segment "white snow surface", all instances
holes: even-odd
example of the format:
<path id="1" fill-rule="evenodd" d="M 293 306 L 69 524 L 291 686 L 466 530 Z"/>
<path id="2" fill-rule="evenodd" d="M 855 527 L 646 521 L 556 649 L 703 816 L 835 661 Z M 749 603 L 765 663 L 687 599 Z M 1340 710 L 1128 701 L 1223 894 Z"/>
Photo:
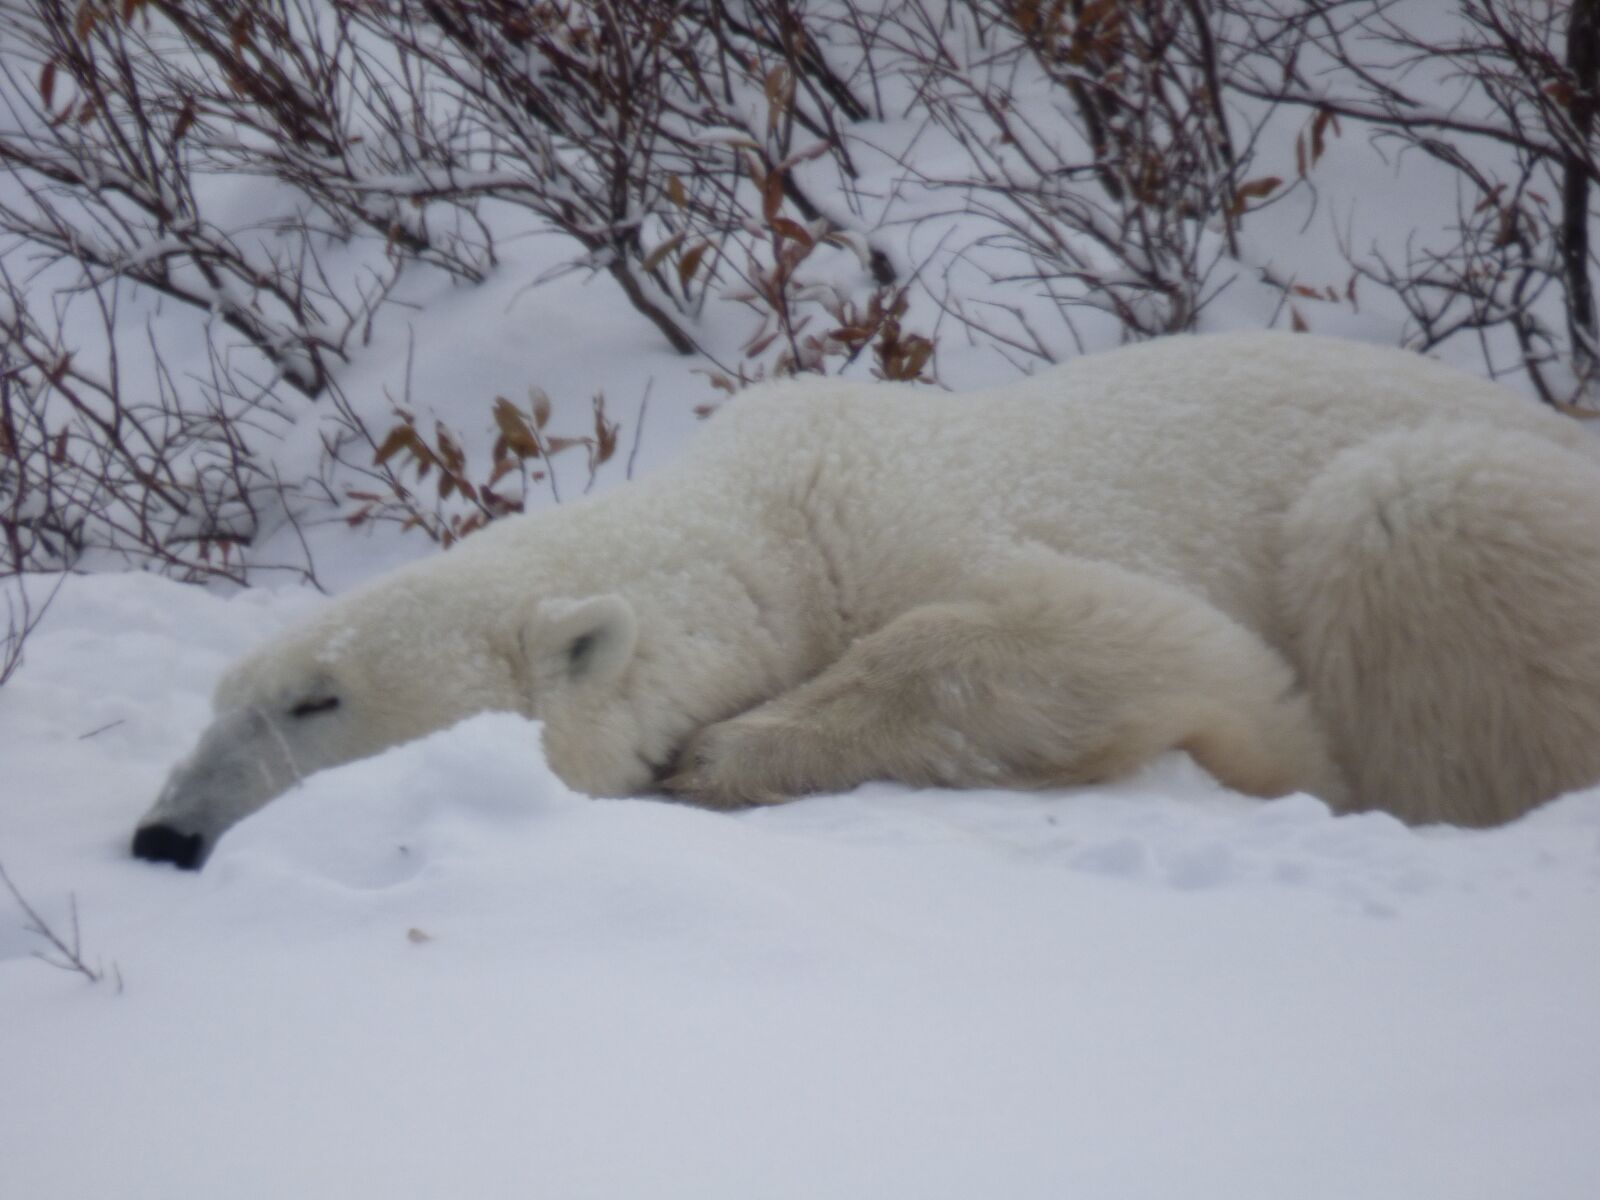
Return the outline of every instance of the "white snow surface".
<path id="1" fill-rule="evenodd" d="M 47 924 L 70 937 L 75 907 L 94 984 L 33 957 L 49 948 L 0 889 L 0 1200 L 403 1200 L 782 1200 L 1321 1200 L 1595 1200 L 1600 1177 L 1600 790 L 1564 798 L 1501 830 L 1409 829 L 1382 815 L 1337 818 L 1307 796 L 1264 804 L 1224 792 L 1180 756 L 1118 786 L 1044 794 L 919 792 L 886 784 L 741 815 L 575 796 L 547 771 L 534 725 L 495 713 L 312 780 L 230 831 L 199 875 L 131 860 L 132 827 L 208 719 L 210 687 L 230 660 L 323 602 L 307 588 L 220 594 L 131 573 L 68 579 L 0 696 L 0 863 Z M 401 400 L 456 430 L 482 464 L 493 396 L 549 390 L 558 434 L 588 429 L 590 395 L 604 390 L 625 442 L 598 486 L 670 460 L 715 392 L 700 361 L 676 357 L 602 278 L 549 277 L 573 250 L 494 213 L 503 266 L 478 289 L 412 270 L 340 383 L 379 431 Z M 1458 199 L 1449 175 L 1416 154 L 1389 160 L 1349 121 L 1311 182 L 1248 218 L 1238 278 L 1204 312 L 1205 329 L 1288 326 L 1291 311 L 1261 274 L 1342 294 L 1351 270 L 1335 237 L 1395 254 L 1416 229 L 1448 229 Z M 874 230 L 879 243 L 965 304 L 1015 307 L 1070 354 L 1053 302 L 1010 281 L 1008 260 L 954 253 L 985 231 L 972 213 Z M 911 140 L 927 178 L 963 173 L 949 146 L 910 117 L 861 129 L 862 194 L 949 212 L 951 195 L 900 179 Z M 388 528 L 357 535 L 329 513 L 305 529 L 323 585 L 339 592 L 430 547 Z M 915 290 L 906 328 L 937 336 L 940 382 L 964 390 L 1017 373 L 1007 354 L 974 342 Z M 206 374 L 205 346 L 175 309 L 132 294 L 122 359 L 130 371 L 155 328 L 175 375 Z M 1359 301 L 1296 302 L 1311 329 L 1397 343 L 1406 314 L 1365 284 Z M 315 472 L 325 428 L 311 411 L 285 432 L 272 460 L 291 481 Z M 726 302 L 711 307 L 699 333 L 729 363 L 756 329 L 754 316 Z M 210 180 L 223 213 L 267 223 L 274 199 L 258 180 Z M 1288 178 L 1294 169 L 1292 128 L 1258 164 Z M 280 529 L 259 560 L 296 562 L 297 530 Z M 1117 344 L 1119 329 L 1077 313 L 1089 349 Z M 1458 338 L 1440 353 L 1482 374 L 1477 346 Z M 560 460 L 562 488 L 581 490 L 581 464 Z"/>
<path id="2" fill-rule="evenodd" d="M 237 650 L 318 604 L 301 592 L 248 591 L 230 599 L 142 575 L 69 579 L 32 643 L 27 668 L 0 693 L 0 852 L 13 879 L 51 926 L 68 933 L 74 892 L 86 959 L 107 976 L 96 986 L 31 957 L 45 946 L 9 907 L 0 921 L 0 1196 L 19 1198 L 366 1197 L 1144 1197 L 1590 1200 L 1600 1188 L 1600 791 L 1565 798 L 1502 830 L 1409 829 L 1383 815 L 1336 817 L 1307 796 L 1263 804 L 1224 792 L 1179 756 L 1118 787 L 1041 794 L 920 792 L 887 785 L 731 816 L 652 801 L 596 801 L 570 793 L 544 765 L 534 724 L 497 713 L 315 778 L 232 830 L 198 876 L 130 860 L 131 826 L 204 718 L 210 682 Z"/>

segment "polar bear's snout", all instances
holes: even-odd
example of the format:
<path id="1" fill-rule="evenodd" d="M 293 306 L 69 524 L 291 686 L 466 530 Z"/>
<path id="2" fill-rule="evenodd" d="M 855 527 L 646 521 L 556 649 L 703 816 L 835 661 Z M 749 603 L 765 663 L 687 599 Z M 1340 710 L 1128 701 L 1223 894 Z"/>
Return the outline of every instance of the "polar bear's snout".
<path id="1" fill-rule="evenodd" d="M 132 852 L 135 857 L 158 863 L 169 862 L 183 869 L 197 869 L 203 860 L 204 840 L 201 834 L 187 834 L 166 824 L 154 824 L 140 827 L 135 833 L 132 843 Z"/>
<path id="2" fill-rule="evenodd" d="M 173 769 L 157 800 L 135 830 L 130 850 L 136 858 L 197 870 L 226 830 L 296 783 L 306 773 L 329 763 L 302 734 L 278 721 L 263 706 L 251 705 L 219 714 L 201 738 L 193 753 Z"/>

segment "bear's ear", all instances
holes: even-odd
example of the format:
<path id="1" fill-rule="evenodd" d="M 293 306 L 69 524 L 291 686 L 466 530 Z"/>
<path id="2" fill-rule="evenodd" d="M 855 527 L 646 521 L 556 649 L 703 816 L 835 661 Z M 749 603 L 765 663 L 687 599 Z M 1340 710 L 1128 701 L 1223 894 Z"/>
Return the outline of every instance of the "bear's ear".
<path id="1" fill-rule="evenodd" d="M 539 603 L 522 632 L 522 647 L 536 678 L 587 683 L 607 683 L 619 676 L 633 656 L 637 638 L 637 623 L 631 604 L 618 594 L 603 594 L 579 600 L 545 600 Z"/>

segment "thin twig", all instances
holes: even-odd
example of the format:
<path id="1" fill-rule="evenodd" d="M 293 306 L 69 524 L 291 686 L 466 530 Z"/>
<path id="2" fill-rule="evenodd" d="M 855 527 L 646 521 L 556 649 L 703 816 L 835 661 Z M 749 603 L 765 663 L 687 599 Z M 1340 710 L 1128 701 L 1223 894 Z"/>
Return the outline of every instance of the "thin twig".
<path id="1" fill-rule="evenodd" d="M 55 968 L 80 974 L 91 983 L 99 983 L 104 977 L 104 971 L 89 966 L 81 955 L 81 935 L 75 894 L 69 897 L 70 916 L 72 931 L 70 944 L 53 929 L 23 895 L 0 863 L 0 879 L 28 920 L 25 930 L 46 940 L 60 958 L 55 958 L 42 951 L 35 951 L 33 957 Z M 117 971 L 120 992 L 121 972 Z"/>
<path id="2" fill-rule="evenodd" d="M 634 467 L 641 443 L 645 417 L 654 379 L 652 375 L 647 381 L 636 416 L 635 433 L 629 455 L 626 463 L 625 478 L 631 481 L 634 476 Z"/>

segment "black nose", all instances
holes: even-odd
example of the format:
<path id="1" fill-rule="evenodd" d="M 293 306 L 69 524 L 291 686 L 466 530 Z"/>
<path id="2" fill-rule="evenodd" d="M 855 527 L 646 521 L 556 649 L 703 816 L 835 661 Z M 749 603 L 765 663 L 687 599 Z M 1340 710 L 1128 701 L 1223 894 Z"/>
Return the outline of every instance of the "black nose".
<path id="1" fill-rule="evenodd" d="M 185 834 L 168 826 L 157 824 L 137 829 L 132 842 L 132 854 L 136 857 L 154 862 L 170 862 L 183 869 L 197 869 L 202 859 L 203 839 L 200 834 Z"/>

